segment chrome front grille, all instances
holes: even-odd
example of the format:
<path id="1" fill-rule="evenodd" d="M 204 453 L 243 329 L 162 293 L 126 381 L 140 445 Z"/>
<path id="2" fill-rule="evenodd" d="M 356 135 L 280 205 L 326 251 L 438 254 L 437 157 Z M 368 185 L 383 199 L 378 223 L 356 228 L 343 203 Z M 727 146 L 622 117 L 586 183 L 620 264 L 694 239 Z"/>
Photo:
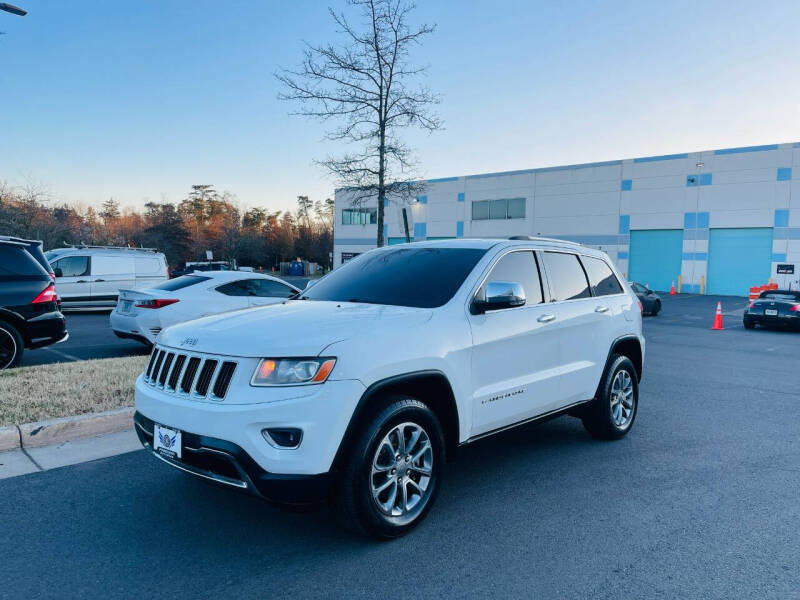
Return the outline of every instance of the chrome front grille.
<path id="1" fill-rule="evenodd" d="M 167 392 L 198 398 L 208 398 L 219 401 L 225 398 L 237 366 L 236 361 L 221 361 L 217 358 L 190 353 L 177 352 L 155 346 L 144 375 L 144 381 L 149 385 Z"/>

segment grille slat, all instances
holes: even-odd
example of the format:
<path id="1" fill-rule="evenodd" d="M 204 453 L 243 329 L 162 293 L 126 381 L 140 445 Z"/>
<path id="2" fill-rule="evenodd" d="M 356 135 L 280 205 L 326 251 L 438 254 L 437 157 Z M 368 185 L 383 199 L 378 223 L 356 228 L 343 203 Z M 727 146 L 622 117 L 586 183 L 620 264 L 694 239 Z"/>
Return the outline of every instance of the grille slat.
<path id="1" fill-rule="evenodd" d="M 206 396 L 215 370 L 219 361 L 208 358 L 203 365 L 195 389 L 196 393 L 202 396 Z"/>
<path id="2" fill-rule="evenodd" d="M 197 357 L 190 357 L 188 364 L 181 382 L 181 391 L 187 394 L 191 392 L 192 387 L 201 359 Z"/>
<path id="3" fill-rule="evenodd" d="M 174 353 L 168 353 L 164 361 L 163 366 L 161 370 L 158 382 L 160 386 L 164 386 L 165 383 L 170 370 L 170 367 L 174 359 L 175 355 Z"/>
<path id="4" fill-rule="evenodd" d="M 157 379 L 160 368 L 165 355 L 165 351 L 161 350 L 157 358 L 151 374 L 151 382 L 155 383 Z"/>
<path id="5" fill-rule="evenodd" d="M 221 361 L 217 358 L 208 358 L 162 349 L 155 346 L 144 374 L 144 381 L 151 385 L 169 393 L 180 392 L 189 395 L 204 397 L 210 396 L 212 400 L 223 400 L 227 394 L 238 366 L 238 362 L 229 360 Z"/>
<path id="6" fill-rule="evenodd" d="M 167 386 L 168 388 L 175 389 L 177 384 L 185 363 L 187 356 L 182 354 L 177 356 L 173 369 L 168 381 Z"/>
<path id="7" fill-rule="evenodd" d="M 151 356 L 149 363 L 147 368 L 145 377 L 149 379 L 151 375 L 155 361 L 159 353 L 159 349 L 154 347 Z"/>
<path id="8" fill-rule="evenodd" d="M 218 398 L 224 398 L 236 368 L 236 363 L 227 361 L 222 364 L 222 365 L 213 388 L 213 394 Z"/>

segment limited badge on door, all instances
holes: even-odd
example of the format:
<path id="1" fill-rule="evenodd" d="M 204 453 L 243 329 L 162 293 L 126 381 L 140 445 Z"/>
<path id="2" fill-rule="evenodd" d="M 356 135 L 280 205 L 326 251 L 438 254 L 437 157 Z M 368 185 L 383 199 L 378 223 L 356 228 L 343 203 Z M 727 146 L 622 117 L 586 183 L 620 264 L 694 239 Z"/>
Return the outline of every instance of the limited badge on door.
<path id="1" fill-rule="evenodd" d="M 182 456 L 182 440 L 180 431 L 171 429 L 155 424 L 154 429 L 153 449 L 157 452 L 168 458 L 181 460 Z"/>

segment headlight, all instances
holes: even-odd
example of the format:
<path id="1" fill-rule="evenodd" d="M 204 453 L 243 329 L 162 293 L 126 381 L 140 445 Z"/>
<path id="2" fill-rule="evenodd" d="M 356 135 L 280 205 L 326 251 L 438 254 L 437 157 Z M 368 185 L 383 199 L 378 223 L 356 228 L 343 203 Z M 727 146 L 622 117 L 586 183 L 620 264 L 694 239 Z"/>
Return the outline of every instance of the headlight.
<path id="1" fill-rule="evenodd" d="M 323 358 L 312 357 L 308 358 L 274 359 L 266 358 L 261 360 L 251 380 L 251 386 L 278 386 L 307 385 L 324 383 L 329 376 L 336 362 L 335 358 Z"/>

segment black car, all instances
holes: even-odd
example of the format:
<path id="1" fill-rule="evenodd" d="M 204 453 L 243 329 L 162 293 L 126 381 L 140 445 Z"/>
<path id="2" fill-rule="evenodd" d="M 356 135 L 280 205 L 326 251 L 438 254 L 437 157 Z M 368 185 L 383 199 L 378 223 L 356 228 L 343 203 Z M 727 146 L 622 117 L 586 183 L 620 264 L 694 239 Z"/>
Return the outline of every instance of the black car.
<path id="1" fill-rule="evenodd" d="M 47 270 L 36 256 L 38 250 L 41 254 L 41 242 L 1 236 L 0 241 L 0 369 L 10 368 L 19 364 L 24 350 L 37 348 L 65 340 L 68 336 L 64 317 L 59 310 L 57 294 L 51 271 Z"/>
<path id="2" fill-rule="evenodd" d="M 628 282 L 642 304 L 642 310 L 643 314 L 647 314 L 655 316 L 661 311 L 661 299 L 656 293 L 637 282 Z"/>
<path id="3" fill-rule="evenodd" d="M 743 316 L 743 324 L 746 329 L 752 329 L 757 325 L 789 326 L 800 330 L 800 291 L 782 290 L 768 290 L 761 293 L 759 297 L 750 303 Z"/>

